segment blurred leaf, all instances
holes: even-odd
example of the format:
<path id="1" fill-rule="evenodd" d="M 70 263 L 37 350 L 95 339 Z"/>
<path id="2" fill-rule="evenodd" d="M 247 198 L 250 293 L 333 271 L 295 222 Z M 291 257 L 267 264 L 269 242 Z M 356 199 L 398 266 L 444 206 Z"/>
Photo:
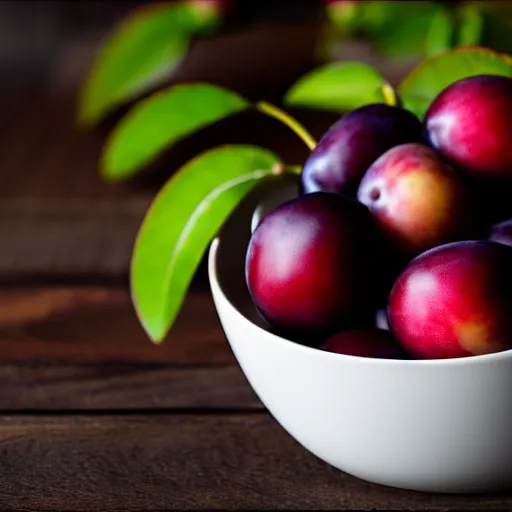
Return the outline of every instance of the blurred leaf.
<path id="1" fill-rule="evenodd" d="M 99 52 L 81 92 L 79 103 L 78 121 L 80 125 L 87 126 L 96 123 L 110 110 L 151 89 L 170 77 L 187 53 L 190 39 L 192 34 L 212 29 L 220 19 L 220 8 L 205 9 L 202 5 L 188 1 L 149 4 L 135 10 L 116 27 L 108 37 Z"/>
<path id="2" fill-rule="evenodd" d="M 439 9 L 432 18 L 430 26 L 426 35 L 425 46 L 425 54 L 430 57 L 446 51 L 452 49 L 452 40 L 454 32 L 454 21 L 447 10 Z"/>
<path id="3" fill-rule="evenodd" d="M 361 25 L 377 48 L 389 57 L 408 58 L 423 57 L 425 53 L 425 42 L 431 28 L 432 21 L 439 12 L 444 12 L 445 8 L 441 3 L 429 1 L 407 1 L 403 2 L 391 1 L 366 1 L 361 3 Z"/>
<path id="4" fill-rule="evenodd" d="M 177 85 L 156 93 L 140 102 L 122 119 L 111 133 L 106 143 L 102 157 L 102 174 L 106 179 L 115 181 L 124 179 L 134 174 L 143 166 L 158 156 L 160 152 L 197 130 L 248 107 L 247 101 L 235 93 L 210 84 L 197 83 Z"/>
<path id="5" fill-rule="evenodd" d="M 460 6 L 457 11 L 458 24 L 458 28 L 455 46 L 472 46 L 479 45 L 481 41 L 484 21 L 482 14 L 478 6 L 470 3 L 465 3 Z"/>
<path id="6" fill-rule="evenodd" d="M 361 2 L 353 0 L 338 0 L 336 1 L 331 1 L 326 3 L 326 12 L 328 17 L 334 24 L 340 32 L 347 36 L 349 36 L 360 28 L 361 12 Z"/>
<path id="7" fill-rule="evenodd" d="M 360 14 L 360 2 L 349 0 L 327 0 L 325 3 L 325 11 L 327 18 L 332 23 L 322 23 L 319 34 L 315 41 L 314 54 L 318 62 L 329 62 L 338 60 L 339 49 L 344 40 L 354 36 L 357 32 L 359 28 Z"/>
<path id="8" fill-rule="evenodd" d="M 472 5 L 478 9 L 482 15 L 491 14 L 499 19 L 511 21 L 512 11 L 512 4 L 509 0 L 501 1 L 493 1 L 483 0 L 481 1 L 476 1 L 464 2 L 464 4 Z"/>
<path id="9" fill-rule="evenodd" d="M 472 2 L 480 11 L 483 18 L 483 24 L 481 40 L 481 45 L 508 53 L 512 53 L 512 2 L 494 1 L 480 1 L 478 2 Z"/>
<path id="10" fill-rule="evenodd" d="M 512 76 L 512 58 L 505 54 L 501 54 L 485 48 L 458 48 L 426 60 L 410 72 L 400 85 L 398 91 L 399 96 L 403 102 L 403 106 L 421 118 L 423 117 L 433 99 L 445 88 L 452 83 L 466 77 L 483 74 L 491 74 Z"/>
<path id="11" fill-rule="evenodd" d="M 386 82 L 379 72 L 369 65 L 361 62 L 336 62 L 318 68 L 305 75 L 296 82 L 285 95 L 284 101 L 285 105 L 344 112 L 353 109 L 365 104 L 385 101 L 381 88 Z"/>
<path id="12" fill-rule="evenodd" d="M 191 280 L 208 245 L 236 206 L 249 191 L 264 177 L 272 174 L 278 159 L 274 154 L 262 148 L 246 145 L 234 145 L 215 148 L 200 155 L 188 163 L 173 176 L 159 193 L 148 211 L 138 234 L 133 252 L 131 268 L 131 281 L 132 299 L 139 318 L 146 331 L 153 341 L 161 342 L 171 327 L 184 299 Z"/>

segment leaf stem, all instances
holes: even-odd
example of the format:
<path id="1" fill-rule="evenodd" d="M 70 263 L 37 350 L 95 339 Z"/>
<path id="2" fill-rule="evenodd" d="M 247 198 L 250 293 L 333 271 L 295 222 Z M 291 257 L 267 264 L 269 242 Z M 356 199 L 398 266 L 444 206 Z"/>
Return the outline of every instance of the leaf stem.
<path id="1" fill-rule="evenodd" d="M 277 176 L 282 175 L 287 173 L 296 175 L 300 175 L 300 174 L 302 170 L 302 166 L 298 165 L 285 165 L 281 163 L 278 163 L 273 166 L 272 170 L 272 174 L 276 175 Z"/>
<path id="2" fill-rule="evenodd" d="M 287 165 L 289 166 L 285 166 L 285 171 L 291 173 L 291 174 L 300 175 L 300 174 L 302 170 L 302 166 L 298 165 Z"/>
<path id="3" fill-rule="evenodd" d="M 384 99 L 384 102 L 388 105 L 393 106 L 397 106 L 398 104 L 398 100 L 397 95 L 394 89 L 390 84 L 386 82 L 381 87 L 381 91 L 383 95 Z"/>
<path id="4" fill-rule="evenodd" d="M 315 149 L 317 142 L 301 123 L 279 108 L 265 101 L 259 101 L 256 105 L 257 109 L 265 114 L 278 120 L 287 126 L 299 136 L 311 151 Z"/>

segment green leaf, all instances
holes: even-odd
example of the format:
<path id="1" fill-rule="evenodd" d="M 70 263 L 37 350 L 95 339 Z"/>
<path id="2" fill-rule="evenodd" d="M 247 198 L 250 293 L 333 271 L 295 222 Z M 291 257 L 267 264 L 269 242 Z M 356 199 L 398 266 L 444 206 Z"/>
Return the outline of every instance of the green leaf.
<path id="1" fill-rule="evenodd" d="M 444 53 L 426 60 L 407 75 L 398 88 L 398 93 L 405 108 L 422 118 L 433 100 L 442 90 L 452 83 L 466 77 L 484 74 L 490 74 L 512 76 L 512 58 L 507 55 L 498 53 L 485 48 L 459 48 Z"/>
<path id="2" fill-rule="evenodd" d="M 361 62 L 338 62 L 325 65 L 316 69 L 305 75 L 296 82 L 285 95 L 284 103 L 289 106 L 293 106 L 336 111 L 342 113 L 366 104 L 376 102 L 383 102 L 384 98 L 381 88 L 386 82 L 379 72 L 369 65 Z"/>
<path id="3" fill-rule="evenodd" d="M 459 25 L 457 35 L 456 46 L 474 46 L 480 44 L 483 32 L 484 18 L 478 6 L 470 3 L 463 3 L 457 11 L 458 23 Z"/>
<path id="4" fill-rule="evenodd" d="M 145 330 L 153 341 L 161 342 L 171 327 L 182 304 L 191 280 L 204 252 L 230 214 L 248 192 L 263 178 L 273 173 L 278 160 L 276 156 L 263 148 L 247 145 L 217 147 L 197 157 L 188 163 L 173 176 L 159 193 L 148 211 L 138 234 L 133 253 L 131 268 L 131 281 L 132 299 L 139 318 Z"/>
<path id="5" fill-rule="evenodd" d="M 450 50 L 453 46 L 452 41 L 454 33 L 454 21 L 448 12 L 443 9 L 439 9 L 432 18 L 430 26 L 426 35 L 425 46 L 425 52 L 427 56 L 434 56 L 440 53 Z"/>
<path id="6" fill-rule="evenodd" d="M 361 12 L 361 3 L 358 1 L 344 0 L 342 1 L 335 1 L 327 2 L 325 7 L 327 16 L 340 32 L 346 36 L 349 36 L 353 34 L 360 28 Z"/>
<path id="7" fill-rule="evenodd" d="M 98 53 L 80 95 L 78 109 L 78 123 L 82 126 L 88 126 L 97 122 L 114 108 L 150 90 L 170 77 L 187 53 L 192 34 L 210 30 L 217 24 L 220 18 L 220 9 L 210 9 L 206 10 L 199 5 L 188 1 L 150 4 L 137 9 L 119 23 L 109 35 Z"/>
<path id="8" fill-rule="evenodd" d="M 193 132 L 225 117 L 248 108 L 248 102 L 239 95 L 214 85 L 198 83 L 177 85 L 156 93 L 138 103 L 118 124 L 109 136 L 102 155 L 101 168 L 103 176 L 108 180 L 117 181 L 133 175 L 143 166 L 151 161 L 162 151 Z"/>
<path id="9" fill-rule="evenodd" d="M 401 2 L 395 1 L 366 1 L 361 3 L 361 19 L 360 24 L 365 32 L 378 49 L 390 58 L 417 58 L 425 56 L 425 42 L 428 34 L 431 29 L 432 20 L 437 16 L 440 11 L 445 11 L 445 7 L 440 2 L 424 1 L 405 1 Z"/>

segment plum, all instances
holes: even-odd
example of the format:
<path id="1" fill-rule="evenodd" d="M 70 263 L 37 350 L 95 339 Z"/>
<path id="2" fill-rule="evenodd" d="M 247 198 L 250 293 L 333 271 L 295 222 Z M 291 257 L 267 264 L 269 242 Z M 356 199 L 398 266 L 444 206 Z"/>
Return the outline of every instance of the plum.
<path id="1" fill-rule="evenodd" d="M 512 348 L 512 248 L 492 241 L 469 240 L 446 244 L 427 251 L 411 261 L 398 278 L 390 293 L 388 305 L 388 313 L 391 329 L 400 343 L 412 354 L 425 359 L 455 358 L 492 353 Z"/>
<path id="2" fill-rule="evenodd" d="M 460 80 L 447 87 L 435 98 L 425 116 L 426 132 L 432 146 L 448 158 L 461 172 L 475 199 L 475 204 L 480 214 L 478 221 L 481 231 L 487 225 L 512 217 L 512 206 L 510 200 L 512 193 L 512 119 L 512 78 L 495 75 L 479 75 Z"/>
<path id="3" fill-rule="evenodd" d="M 431 148 L 417 143 L 410 143 L 394 147 L 382 155 L 365 173 L 358 190 L 358 199 L 369 208 L 377 224 L 397 250 L 412 257 L 438 245 L 467 238 L 471 232 L 472 222 L 472 213 L 471 200 L 465 185 L 446 161 Z"/>
<path id="4" fill-rule="evenodd" d="M 490 178 L 497 177 L 512 180 L 512 78 L 495 75 L 479 75 L 460 80 L 447 87 L 434 99 L 425 116 L 425 127 L 431 144 L 445 156 L 470 175 Z"/>
<path id="5" fill-rule="evenodd" d="M 261 222 L 253 233 L 248 246 L 246 257 L 246 283 L 256 308 L 269 324 L 279 331 L 291 335 L 295 341 L 297 335 L 311 336 L 316 341 L 342 329 L 373 321 L 375 307 L 374 274 L 377 267 L 375 257 L 378 251 L 373 222 L 367 208 L 354 200 L 333 193 L 317 192 L 304 195 L 287 202 L 268 214 Z"/>
<path id="6" fill-rule="evenodd" d="M 381 104 L 369 104 L 351 111 L 330 127 L 322 137 L 304 165 L 301 174 L 301 184 L 304 193 L 323 191 L 339 193 L 354 197 L 360 181 L 364 173 L 377 158 L 393 146 L 409 142 L 425 142 L 422 124 L 413 114 L 402 108 Z"/>
<path id="7" fill-rule="evenodd" d="M 326 351 L 340 354 L 387 359 L 410 359 L 410 357 L 403 347 L 398 342 L 390 331 L 376 328 L 358 328 L 341 332 L 331 337 L 325 342 L 321 348 Z"/>

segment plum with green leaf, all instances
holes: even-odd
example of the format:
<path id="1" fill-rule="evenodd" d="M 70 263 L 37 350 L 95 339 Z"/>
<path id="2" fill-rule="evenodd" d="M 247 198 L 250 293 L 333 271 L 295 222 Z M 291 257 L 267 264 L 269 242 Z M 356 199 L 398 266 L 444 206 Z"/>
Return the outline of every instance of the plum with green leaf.
<path id="1" fill-rule="evenodd" d="M 414 115 L 402 108 L 381 103 L 366 105 L 351 111 L 330 127 L 322 137 L 304 165 L 301 177 L 303 189 L 306 193 L 321 191 L 341 193 L 350 196 L 355 196 L 361 179 L 366 171 L 375 160 L 392 147 L 409 142 L 420 142 L 424 141 L 421 123 Z"/>

